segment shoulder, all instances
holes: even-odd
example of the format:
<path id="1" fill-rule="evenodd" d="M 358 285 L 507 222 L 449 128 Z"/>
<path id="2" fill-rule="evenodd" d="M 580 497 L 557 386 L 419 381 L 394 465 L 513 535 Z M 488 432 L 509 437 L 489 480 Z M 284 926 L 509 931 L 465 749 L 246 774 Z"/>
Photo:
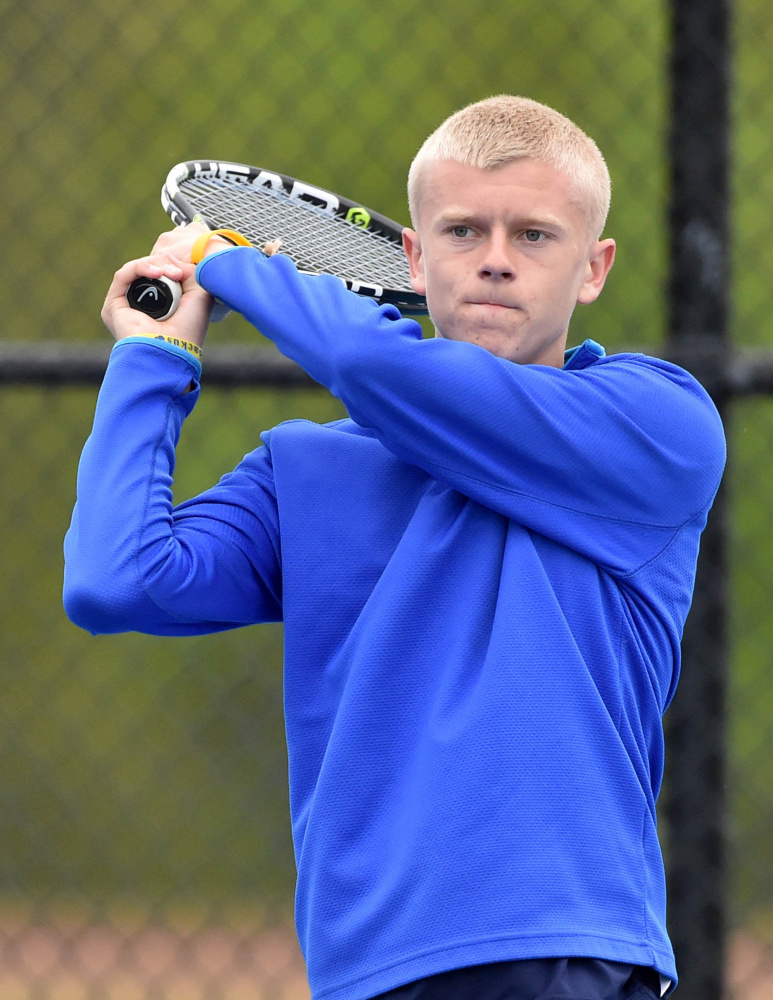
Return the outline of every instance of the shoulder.
<path id="1" fill-rule="evenodd" d="M 293 418 L 282 422 L 261 434 L 261 440 L 269 446 L 272 442 L 303 438 L 310 439 L 317 439 L 334 435 L 340 435 L 373 438 L 373 432 L 356 424 L 352 419 L 347 417 L 325 423 L 321 423 L 302 418 Z"/>
<path id="2" fill-rule="evenodd" d="M 661 358 L 638 352 L 621 352 L 597 358 L 593 364 L 581 370 L 585 374 L 603 374 L 611 376 L 633 374 L 654 380 L 664 380 L 683 387 L 709 399 L 708 393 L 696 378 L 688 371 L 678 365 Z"/>
<path id="3" fill-rule="evenodd" d="M 602 358 L 578 374 L 592 380 L 601 393 L 615 397 L 622 416 L 630 420 L 674 455 L 691 455 L 706 471 L 711 470 L 711 478 L 718 483 L 726 460 L 726 441 L 722 419 L 712 398 L 703 385 L 687 370 L 671 362 L 641 353 L 621 353 Z"/>
<path id="4" fill-rule="evenodd" d="M 338 450 L 345 453 L 356 447 L 358 442 L 379 445 L 374 431 L 359 425 L 348 417 L 325 423 L 319 423 L 308 419 L 294 418 L 283 422 L 264 432 L 260 436 L 266 451 L 272 455 L 280 454 L 293 456 L 296 461 L 305 455 L 321 448 Z"/>
<path id="5" fill-rule="evenodd" d="M 721 429 L 721 421 L 716 407 L 708 391 L 689 371 L 669 361 L 641 353 L 619 353 L 597 359 L 594 364 L 573 374 L 588 378 L 599 385 L 607 385 L 612 392 L 616 389 L 634 393 L 631 402 L 640 401 L 642 396 L 648 398 L 651 405 L 656 402 L 668 403 L 669 407 L 693 401 L 711 417 L 717 429 Z"/>

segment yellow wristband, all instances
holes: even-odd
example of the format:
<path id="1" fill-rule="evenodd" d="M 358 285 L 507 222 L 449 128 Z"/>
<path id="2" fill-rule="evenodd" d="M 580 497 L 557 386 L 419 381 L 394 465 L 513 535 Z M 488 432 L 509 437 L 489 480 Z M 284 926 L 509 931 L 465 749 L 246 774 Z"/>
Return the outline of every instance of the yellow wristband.
<path id="1" fill-rule="evenodd" d="M 236 231 L 228 228 L 219 228 L 206 233 L 198 237 L 193 246 L 191 253 L 191 260 L 193 264 L 198 265 L 204 257 L 204 253 L 206 246 L 211 239 L 216 236 L 221 237 L 236 246 L 253 246 L 248 239 Z"/>
<path id="2" fill-rule="evenodd" d="M 180 338 L 173 337 L 168 335 L 153 334 L 149 335 L 154 339 L 160 340 L 175 346 L 182 348 L 190 353 L 200 360 L 202 356 L 202 348 L 198 345 Z"/>

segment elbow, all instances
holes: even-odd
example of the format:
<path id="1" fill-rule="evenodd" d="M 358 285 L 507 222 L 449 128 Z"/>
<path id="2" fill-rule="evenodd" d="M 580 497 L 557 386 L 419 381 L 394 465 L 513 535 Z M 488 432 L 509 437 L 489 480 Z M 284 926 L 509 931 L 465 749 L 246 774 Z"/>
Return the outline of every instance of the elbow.
<path id="1" fill-rule="evenodd" d="M 118 552 L 110 550 L 104 536 L 88 546 L 83 543 L 74 525 L 67 534 L 64 541 L 63 605 L 65 613 L 72 623 L 93 635 L 138 631 L 137 624 L 141 620 L 145 597 L 134 576 L 128 569 L 126 560 L 120 560 Z"/>
<path id="2" fill-rule="evenodd" d="M 63 603 L 65 612 L 72 623 L 93 635 L 131 631 L 136 629 L 135 616 L 125 602 L 107 588 L 100 586 L 97 582 L 73 581 L 65 573 L 65 582 L 63 592 Z"/>

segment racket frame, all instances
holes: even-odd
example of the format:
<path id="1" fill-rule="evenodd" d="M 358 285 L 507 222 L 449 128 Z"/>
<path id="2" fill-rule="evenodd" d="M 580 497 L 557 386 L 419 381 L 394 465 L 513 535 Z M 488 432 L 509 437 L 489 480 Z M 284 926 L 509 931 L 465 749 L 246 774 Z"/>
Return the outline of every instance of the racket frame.
<path id="1" fill-rule="evenodd" d="M 221 220 L 211 220 L 190 202 L 180 186 L 188 179 L 225 179 L 248 188 L 265 186 L 287 195 L 289 199 L 305 202 L 324 215 L 337 218 L 378 235 L 402 249 L 402 226 L 393 220 L 342 196 L 281 173 L 254 166 L 221 160 L 192 160 L 177 164 L 169 171 L 161 193 L 162 206 L 176 226 L 201 220 L 213 230 L 223 224 Z M 394 304 L 405 316 L 427 315 L 426 299 L 423 295 L 407 289 L 394 289 L 343 275 L 336 275 L 355 293 L 375 299 L 380 304 Z"/>

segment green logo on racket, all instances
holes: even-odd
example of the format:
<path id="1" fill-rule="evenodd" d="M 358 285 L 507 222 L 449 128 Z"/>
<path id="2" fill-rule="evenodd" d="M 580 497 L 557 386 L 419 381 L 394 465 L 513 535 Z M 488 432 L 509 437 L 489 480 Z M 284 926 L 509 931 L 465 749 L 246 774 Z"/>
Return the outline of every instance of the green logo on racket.
<path id="1" fill-rule="evenodd" d="M 347 213 L 345 220 L 360 228 L 368 228 L 371 221 L 371 215 L 364 207 L 351 207 Z"/>

